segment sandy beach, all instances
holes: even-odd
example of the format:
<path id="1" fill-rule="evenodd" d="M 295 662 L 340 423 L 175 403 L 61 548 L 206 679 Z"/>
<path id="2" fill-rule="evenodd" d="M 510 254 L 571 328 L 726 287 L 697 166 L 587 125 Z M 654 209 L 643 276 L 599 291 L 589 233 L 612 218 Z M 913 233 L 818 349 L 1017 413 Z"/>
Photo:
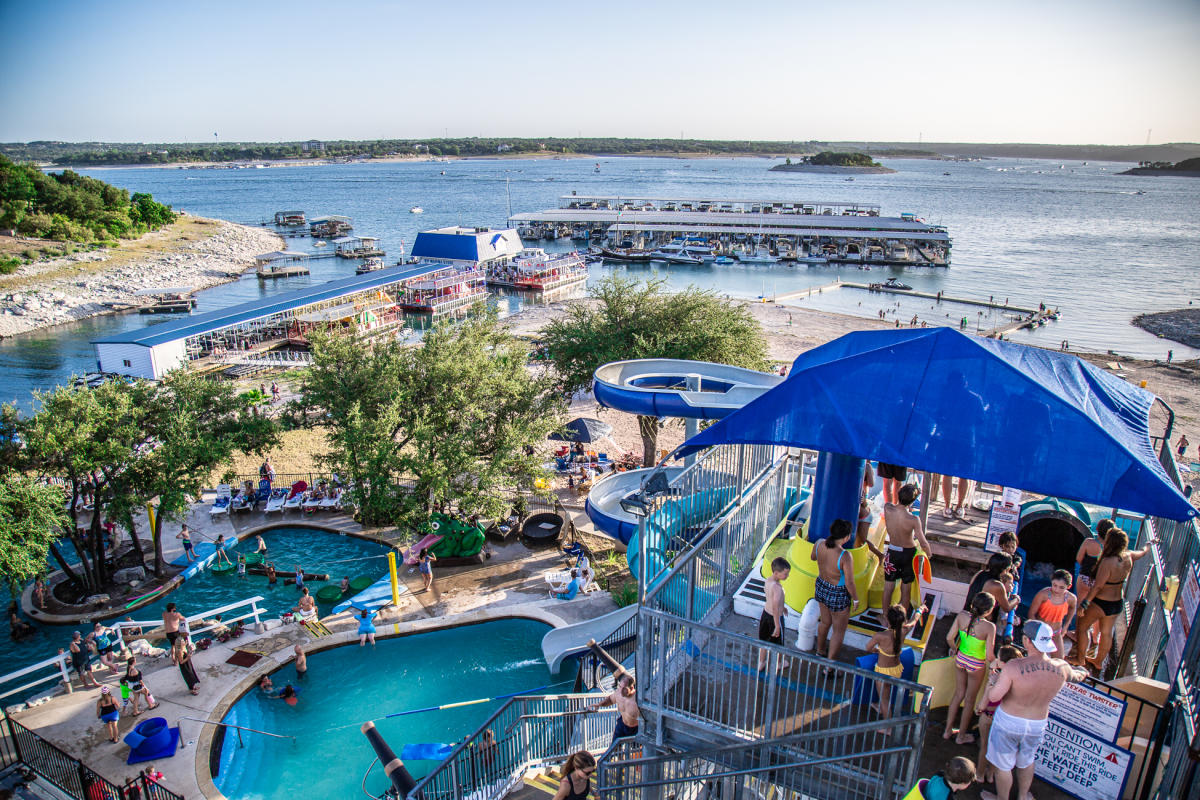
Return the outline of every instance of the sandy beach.
<path id="1" fill-rule="evenodd" d="M 265 230 L 219 220 L 184 215 L 174 224 L 113 248 L 82 252 L 26 265 L 9 275 L 0 276 L 0 338 L 127 308 L 144 300 L 134 294 L 147 288 L 186 287 L 196 290 L 235 280 L 253 263 L 253 256 L 283 247 L 283 239 Z M 6 248 L 35 247 L 40 243 L 3 237 Z"/>

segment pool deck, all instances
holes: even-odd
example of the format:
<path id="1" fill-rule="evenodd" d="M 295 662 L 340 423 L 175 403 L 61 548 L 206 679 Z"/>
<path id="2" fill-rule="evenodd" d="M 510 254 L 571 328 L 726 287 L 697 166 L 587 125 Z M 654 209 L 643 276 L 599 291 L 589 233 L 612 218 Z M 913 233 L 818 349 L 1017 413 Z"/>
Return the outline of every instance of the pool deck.
<path id="1" fill-rule="evenodd" d="M 236 700 L 256 685 L 259 679 L 293 659 L 293 646 L 300 643 L 308 653 L 357 642 L 357 623 L 346 613 L 322 619 L 332 634 L 313 639 L 300 624 L 288 624 L 259 634 L 252 633 L 194 654 L 194 664 L 201 680 L 199 695 L 190 696 L 176 668 L 165 658 L 138 658 L 148 686 L 160 705 L 152 714 L 181 727 L 180 748 L 174 757 L 153 762 L 165 775 L 163 786 L 186 797 L 222 798 L 209 776 L 208 754 L 215 726 L 203 722 L 220 720 Z M 563 556 L 558 549 L 531 550 L 516 540 L 500 545 L 488 542 L 493 556 L 481 565 L 450 568 L 435 567 L 435 583 L 429 592 L 424 591 L 419 573 L 402 569 L 400 605 L 386 607 L 375 621 L 379 639 L 508 617 L 524 617 L 560 626 L 598 616 L 617 608 L 606 592 L 589 593 L 568 602 L 549 598 L 543 572 L 563 567 Z M 12 717 L 115 783 L 124 783 L 146 764 L 126 765 L 127 745 L 110 743 L 94 712 L 99 690 L 79 690 L 54 696 L 39 705 L 12 713 Z M 345 514 L 319 513 L 311 517 L 273 516 L 267 521 L 260 511 L 209 521 L 206 504 L 196 506 L 188 523 L 213 538 L 219 533 L 244 539 L 260 530 L 283 526 L 313 526 L 394 544 L 401 537 L 394 531 L 367 531 Z M 226 663 L 235 648 L 243 650 L 252 645 L 266 654 L 249 668 Z M 122 737 L 148 715 L 143 711 L 141 717 L 124 716 L 119 723 Z M 117 676 L 105 668 L 93 672 L 101 683 L 115 688 Z M 173 546 L 166 549 L 168 558 L 181 551 Z"/>

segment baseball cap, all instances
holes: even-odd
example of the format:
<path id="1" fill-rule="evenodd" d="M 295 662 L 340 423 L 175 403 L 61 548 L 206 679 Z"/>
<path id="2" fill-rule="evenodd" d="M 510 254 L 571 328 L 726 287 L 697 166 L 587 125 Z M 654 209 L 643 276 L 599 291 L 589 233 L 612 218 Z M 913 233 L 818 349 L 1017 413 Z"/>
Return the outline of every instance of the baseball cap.
<path id="1" fill-rule="evenodd" d="M 1043 622 L 1036 620 L 1027 620 L 1024 625 L 1022 631 L 1023 635 L 1028 638 L 1036 649 L 1045 653 L 1052 653 L 1056 651 L 1057 647 L 1051 627 Z"/>

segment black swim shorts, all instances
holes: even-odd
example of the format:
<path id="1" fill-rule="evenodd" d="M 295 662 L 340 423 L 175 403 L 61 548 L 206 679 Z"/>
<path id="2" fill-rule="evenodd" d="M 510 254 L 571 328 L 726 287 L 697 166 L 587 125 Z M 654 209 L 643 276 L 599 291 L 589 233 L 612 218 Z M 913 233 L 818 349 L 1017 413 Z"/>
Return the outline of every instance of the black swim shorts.
<path id="1" fill-rule="evenodd" d="M 898 548 L 888 545 L 884 565 L 884 577 L 886 581 L 899 581 L 904 584 L 909 584 L 916 580 L 913 561 L 917 551 L 916 547 Z"/>
<path id="2" fill-rule="evenodd" d="M 907 467 L 900 466 L 879 462 L 878 467 L 878 473 L 880 477 L 887 479 L 893 479 L 899 481 L 904 481 L 907 476 Z"/>
<path id="3" fill-rule="evenodd" d="M 783 636 L 782 625 L 778 636 L 773 635 L 775 627 L 775 621 L 771 614 L 764 610 L 760 617 L 758 632 L 758 640 L 778 644 L 783 644 Z"/>

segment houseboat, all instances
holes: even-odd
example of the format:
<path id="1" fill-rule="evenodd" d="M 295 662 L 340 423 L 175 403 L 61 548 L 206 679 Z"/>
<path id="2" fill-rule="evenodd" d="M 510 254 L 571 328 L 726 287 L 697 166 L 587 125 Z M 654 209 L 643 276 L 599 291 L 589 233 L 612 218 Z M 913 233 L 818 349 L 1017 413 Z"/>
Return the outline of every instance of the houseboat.
<path id="1" fill-rule="evenodd" d="M 405 311 L 429 314 L 437 316 L 468 308 L 474 304 L 485 300 L 487 296 L 485 270 L 478 268 L 460 269 L 450 266 L 405 282 L 399 303 Z"/>
<path id="2" fill-rule="evenodd" d="M 329 215 L 311 219 L 309 228 L 311 235 L 315 238 L 332 239 L 344 236 L 353 230 L 352 221 L 350 217 L 335 215 Z"/>
<path id="3" fill-rule="evenodd" d="M 546 292 L 586 283 L 588 273 L 582 257 L 576 252 L 558 255 L 549 255 L 539 248 L 528 248 L 523 250 L 508 263 L 489 266 L 487 270 L 487 283 L 491 285 L 504 286 L 531 291 Z"/>
<path id="4" fill-rule="evenodd" d="M 274 212 L 274 224 L 278 226 L 289 227 L 297 227 L 306 225 L 306 220 L 304 212 L 299 210 L 286 210 Z"/>
<path id="5" fill-rule="evenodd" d="M 357 258 L 381 257 L 386 254 L 378 245 L 379 238 L 375 237 L 344 236 L 334 240 L 337 256 L 350 259 Z"/>

